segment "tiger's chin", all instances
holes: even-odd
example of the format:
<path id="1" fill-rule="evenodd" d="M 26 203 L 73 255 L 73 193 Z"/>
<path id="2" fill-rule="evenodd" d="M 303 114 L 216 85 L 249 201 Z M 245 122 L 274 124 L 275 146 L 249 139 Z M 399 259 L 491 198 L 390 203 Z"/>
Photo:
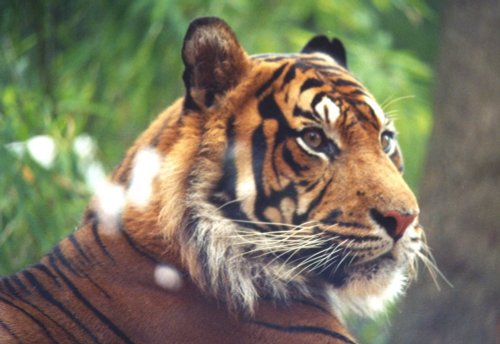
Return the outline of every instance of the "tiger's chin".
<path id="1" fill-rule="evenodd" d="M 342 318 L 350 313 L 370 317 L 374 317 L 384 312 L 389 304 L 393 302 L 404 293 L 406 287 L 414 274 L 413 268 L 415 259 L 414 254 L 396 254 L 398 250 L 394 250 L 369 261 L 357 264 L 352 264 L 333 273 L 324 272 L 319 276 L 327 282 L 326 295 L 334 313 Z"/>

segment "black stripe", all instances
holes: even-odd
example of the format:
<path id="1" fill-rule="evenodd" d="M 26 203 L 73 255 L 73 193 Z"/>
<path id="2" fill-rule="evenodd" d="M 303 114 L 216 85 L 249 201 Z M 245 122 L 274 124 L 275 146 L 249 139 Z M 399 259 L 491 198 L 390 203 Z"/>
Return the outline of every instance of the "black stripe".
<path id="1" fill-rule="evenodd" d="M 219 192 L 223 192 L 227 194 L 231 200 L 235 200 L 236 198 L 237 169 L 235 161 L 235 138 L 234 121 L 234 117 L 231 117 L 227 124 L 226 131 L 226 148 L 224 157 L 223 168 L 223 174 L 218 183 L 215 189 L 215 193 Z"/>
<path id="2" fill-rule="evenodd" d="M 375 241 L 380 241 L 380 237 L 369 235 L 364 236 L 346 235 L 340 235 L 336 233 L 334 235 L 338 237 L 338 241 L 348 240 L 356 242 Z M 358 250 L 359 251 L 365 250 L 360 248 Z M 370 248 L 367 250 L 371 250 Z"/>
<path id="3" fill-rule="evenodd" d="M 376 123 L 378 124 L 379 123 L 378 118 L 374 111 L 372 107 L 366 104 L 366 106 L 369 110 L 369 112 L 371 116 L 371 117 L 375 122 Z M 378 125 L 376 128 L 378 129 Z"/>
<path id="4" fill-rule="evenodd" d="M 305 222 L 309 217 L 310 212 L 316 208 L 319 204 L 323 198 L 330 185 L 334 178 L 330 178 L 327 182 L 325 186 L 321 189 L 320 193 L 312 200 L 306 212 L 305 213 L 300 215 L 295 213 L 293 221 L 295 225 L 296 224 L 299 225 Z"/>
<path id="5" fill-rule="evenodd" d="M 256 97 L 258 97 L 268 89 L 272 84 L 275 81 L 279 78 L 285 68 L 288 64 L 289 63 L 285 63 L 277 69 L 272 75 L 270 79 L 265 82 L 263 86 L 260 87 L 256 93 Z"/>
<path id="6" fill-rule="evenodd" d="M 151 254 L 144 249 L 139 246 L 132 238 L 123 227 L 123 226 L 120 222 L 120 224 L 119 228 L 121 233 L 125 238 L 127 242 L 135 252 L 144 257 L 148 259 L 154 263 L 159 263 L 161 262 L 157 259 Z"/>
<path id="7" fill-rule="evenodd" d="M 17 301 L 20 301 L 36 310 L 48 319 L 63 331 L 71 338 L 72 338 L 72 342 L 78 342 L 77 338 L 65 328 L 57 321 L 55 320 L 43 310 L 39 307 L 23 298 L 24 297 L 18 297 Z M 22 272 L 25 273 L 26 271 Z"/>
<path id="8" fill-rule="evenodd" d="M 296 117 L 303 117 L 315 122 L 321 123 L 321 119 L 315 114 L 313 112 L 304 110 L 300 108 L 296 105 L 294 108 L 293 112 L 293 116 Z"/>
<path id="9" fill-rule="evenodd" d="M 264 186 L 265 182 L 264 173 L 264 167 L 267 149 L 271 149 L 272 153 L 271 156 L 275 157 L 278 146 L 284 142 L 289 137 L 293 134 L 280 108 L 274 98 L 273 94 L 270 94 L 261 100 L 258 107 L 260 114 L 264 120 L 271 119 L 278 122 L 278 128 L 277 132 L 274 136 L 273 147 L 268 147 L 268 143 L 264 131 L 264 125 L 262 124 L 256 128 L 252 135 L 252 167 L 256 188 L 256 192 L 257 196 L 254 203 L 254 215 L 261 221 L 270 221 L 264 214 L 266 208 L 270 206 L 275 206 L 279 204 L 283 197 L 289 197 L 295 200 L 296 196 L 296 191 L 291 184 L 283 190 L 271 193 L 270 195 L 266 195 Z M 273 164 L 274 171 L 278 176 L 280 175 Z"/>
<path id="10" fill-rule="evenodd" d="M 254 225 L 250 224 L 250 220 L 247 215 L 243 212 L 240 202 L 236 202 L 236 188 L 238 172 L 235 161 L 235 139 L 234 116 L 228 122 L 226 129 L 226 137 L 227 145 L 224 158 L 223 169 L 223 174 L 218 183 L 210 200 L 210 202 L 218 206 L 220 211 L 222 211 L 225 217 L 232 220 L 239 220 L 247 222 L 246 227 L 254 227 Z"/>
<path id="11" fill-rule="evenodd" d="M 87 274 L 82 272 L 83 276 L 97 289 L 102 293 L 103 293 L 106 298 L 111 299 L 111 295 L 103 288 L 98 284 Z"/>
<path id="12" fill-rule="evenodd" d="M 238 225 L 238 226 L 258 230 L 263 230 L 257 224 L 253 224 L 251 220 L 246 213 L 242 210 L 240 202 L 227 202 L 216 200 L 213 198 L 209 200 L 214 204 L 220 207 L 219 210 L 223 212 L 224 215 L 227 219 L 235 221 Z"/>
<path id="13" fill-rule="evenodd" d="M 379 130 L 380 129 L 378 120 L 376 115 L 371 107 L 365 102 L 358 99 L 351 99 L 350 102 L 355 107 L 357 111 L 354 112 L 355 115 L 357 120 L 361 122 L 368 122 L 371 126 L 377 130 Z M 364 108 L 368 108 L 368 109 L 370 116 L 366 116 L 366 113 L 360 109 L 360 106 Z"/>
<path id="14" fill-rule="evenodd" d="M 39 263 L 35 265 L 34 264 L 33 268 L 43 273 L 53 281 L 56 285 L 56 286 L 61 287 L 61 285 L 57 279 L 57 278 L 48 267 L 41 263 Z"/>
<path id="15" fill-rule="evenodd" d="M 52 335 L 48 329 L 46 329 L 44 324 L 39 320 L 30 314 L 20 307 L 9 301 L 0 296 L 0 301 L 16 309 L 25 315 L 39 327 L 45 334 L 50 340 L 53 343 L 58 343 Z"/>
<path id="16" fill-rule="evenodd" d="M 271 160 L 273 171 L 277 179 L 279 178 L 280 174 L 276 166 L 275 158 L 278 157 L 277 150 L 281 143 L 285 142 L 289 137 L 296 134 L 295 132 L 291 130 L 287 121 L 280 107 L 277 103 L 275 99 L 273 94 L 269 94 L 269 95 L 262 99 L 258 106 L 259 112 L 263 119 L 270 119 L 274 120 L 278 122 L 278 127 L 276 132 L 274 135 L 273 145 L 271 148 L 272 152 L 271 156 L 272 158 Z M 263 163 L 266 154 L 264 154 L 261 158 Z M 262 132 L 264 137 L 262 138 L 265 140 L 264 132 Z M 252 146 L 258 150 L 259 145 L 258 147 Z"/>
<path id="17" fill-rule="evenodd" d="M 69 239 L 71 243 L 77 251 L 79 255 L 83 257 L 85 261 L 90 262 L 91 261 L 85 252 L 82 248 L 80 244 L 73 234 L 72 233 L 69 237 Z"/>
<path id="18" fill-rule="evenodd" d="M 333 103 L 334 101 L 330 96 L 329 98 L 325 92 L 319 92 L 314 96 L 312 101 L 311 102 L 311 106 L 312 108 L 316 108 L 317 104 L 322 101 L 325 97 L 328 97 Z"/>
<path id="19" fill-rule="evenodd" d="M 351 227 L 356 228 L 365 229 L 368 227 L 365 225 L 360 223 L 354 222 L 338 221 L 338 217 L 342 215 L 342 212 L 340 208 L 335 208 L 337 209 L 334 209 L 322 219 L 321 218 L 320 222 L 327 225 L 334 225 L 342 227 Z M 366 240 L 371 240 L 378 239 L 377 237 L 365 237 L 369 239 Z"/>
<path id="20" fill-rule="evenodd" d="M 296 70 L 295 66 L 292 65 L 289 69 L 285 76 L 283 80 L 283 83 L 281 87 L 282 89 L 295 78 L 296 74 Z"/>
<path id="21" fill-rule="evenodd" d="M 6 278 L 2 280 L 2 281 L 8 292 L 12 295 L 17 297 L 18 296 L 18 292 L 17 291 L 12 285 L 9 280 L 11 278 Z"/>
<path id="22" fill-rule="evenodd" d="M 310 192 L 314 189 L 315 189 L 318 184 L 319 184 L 320 180 L 321 179 L 318 179 L 314 181 L 309 184 L 305 190 L 305 192 Z"/>
<path id="23" fill-rule="evenodd" d="M 273 323 L 264 322 L 264 321 L 255 320 L 251 323 L 258 325 L 271 329 L 287 333 L 294 334 L 298 333 L 307 334 L 313 334 L 322 335 L 339 340 L 343 341 L 344 343 L 357 344 L 348 338 L 341 334 L 324 328 L 315 326 L 299 325 L 285 326 Z"/>
<path id="24" fill-rule="evenodd" d="M 347 87 L 361 88 L 360 84 L 356 82 L 350 80 L 339 78 L 340 79 L 332 80 L 333 84 L 339 87 Z"/>
<path id="25" fill-rule="evenodd" d="M 345 93 L 346 95 L 350 97 L 357 96 L 361 95 L 366 96 L 368 97 L 369 95 L 365 90 L 358 88 Z"/>
<path id="26" fill-rule="evenodd" d="M 184 97 L 183 108 L 187 110 L 191 110 L 196 112 L 200 111 L 200 108 L 193 98 L 190 91 L 191 87 L 188 83 L 184 83 L 186 84 L 186 92 Z M 183 111 L 183 113 L 187 113 L 190 111 Z M 182 74 L 186 75 L 186 71 Z M 185 77 L 184 80 L 186 80 Z"/>
<path id="27" fill-rule="evenodd" d="M 102 241 L 98 230 L 98 220 L 97 215 L 93 213 L 94 215 L 91 219 L 91 226 L 94 239 L 101 250 L 107 257 L 115 263 L 115 260 L 111 254 L 110 254 L 105 245 Z"/>
<path id="28" fill-rule="evenodd" d="M 315 209 L 322 200 L 328 189 L 333 180 L 333 178 L 330 178 L 326 183 L 320 193 L 310 204 L 307 211 L 308 215 L 313 209 Z"/>
<path id="29" fill-rule="evenodd" d="M 46 335 L 52 342 L 53 343 L 58 343 L 55 339 L 50 332 L 41 321 L 36 318 L 22 308 L 7 300 L 0 296 L 0 302 L 3 302 L 8 305 L 16 309 L 32 320 Z"/>
<path id="30" fill-rule="evenodd" d="M 94 314 L 99 318 L 99 320 L 109 328 L 116 336 L 120 338 L 126 343 L 133 343 L 124 332 L 107 317 L 96 308 L 79 290 L 61 270 L 60 271 L 56 264 L 52 266 L 57 273 L 61 278 L 74 296 Z"/>
<path id="31" fill-rule="evenodd" d="M 269 221 L 263 214 L 265 207 L 265 194 L 264 187 L 263 170 L 263 166 L 267 149 L 267 144 L 262 125 L 260 125 L 254 132 L 252 136 L 252 166 L 254 178 L 256 186 L 256 192 L 257 196 L 254 205 L 254 212 L 260 221 Z"/>
<path id="32" fill-rule="evenodd" d="M 278 156 L 276 152 L 279 145 L 287 139 L 291 134 L 295 134 L 295 132 L 291 132 L 291 130 L 281 109 L 274 98 L 273 94 L 270 94 L 260 101 L 258 108 L 260 114 L 263 119 L 270 119 L 274 120 L 278 122 L 278 126 L 277 131 L 274 135 L 273 146 L 271 147 L 272 153 L 272 167 L 277 179 L 279 177 L 279 173 L 276 167 L 274 157 Z M 265 154 L 265 150 L 263 155 L 259 157 L 264 164 Z M 253 145 L 254 151 L 263 145 L 258 144 L 257 146 Z M 266 140 L 263 129 L 262 127 L 262 139 Z M 266 149 L 268 148 L 266 144 Z"/>
<path id="33" fill-rule="evenodd" d="M 15 275 L 11 276 L 11 278 L 14 282 L 22 291 L 24 293 L 29 295 L 30 293 L 30 292 L 26 287 L 16 273 Z"/>
<path id="34" fill-rule="evenodd" d="M 18 343 L 22 343 L 21 341 L 11 329 L 0 319 L 0 327 L 5 329 L 7 332 L 13 339 L 17 340 Z"/>
<path id="35" fill-rule="evenodd" d="M 60 248 L 60 246 L 56 246 L 53 251 L 53 253 L 70 272 L 79 277 L 82 277 L 82 275 L 73 265 L 70 260 L 67 259 L 63 253 Z"/>
<path id="36" fill-rule="evenodd" d="M 310 169 L 307 166 L 303 166 L 296 162 L 291 151 L 287 148 L 289 147 L 284 146 L 282 151 L 282 155 L 284 160 L 297 176 L 301 176 L 303 171 L 306 171 Z"/>
<path id="37" fill-rule="evenodd" d="M 312 88 L 324 86 L 324 82 L 318 79 L 314 78 L 308 78 L 301 86 L 300 91 L 301 93 L 307 90 Z"/>
<path id="38" fill-rule="evenodd" d="M 341 214 L 342 216 L 342 212 L 340 208 L 336 208 L 331 211 L 323 218 L 319 221 L 322 223 L 327 224 L 336 224 L 338 223 L 337 219 Z"/>
<path id="39" fill-rule="evenodd" d="M 57 308 L 76 324 L 90 337 L 91 337 L 94 343 L 100 343 L 95 336 L 80 320 L 59 301 L 46 289 L 42 285 L 31 272 L 25 270 L 25 276 L 30 282 L 37 291 L 41 297 L 53 305 Z M 50 255 L 49 258 L 50 263 L 53 269 L 60 274 L 54 259 L 54 255 Z"/>
<path id="40" fill-rule="evenodd" d="M 272 119 L 278 121 L 279 125 L 279 131 L 288 127 L 288 123 L 279 105 L 277 104 L 273 94 L 269 94 L 269 95 L 262 99 L 259 103 L 258 108 L 260 116 L 264 119 Z"/>
<path id="41" fill-rule="evenodd" d="M 208 107 L 212 106 L 215 100 L 216 91 L 211 89 L 207 89 L 209 88 L 205 89 L 204 105 L 208 108 Z"/>
<path id="42" fill-rule="evenodd" d="M 352 222 L 338 221 L 340 222 L 336 222 L 330 223 L 336 225 L 337 225 L 341 227 L 350 227 L 364 229 L 368 228 L 368 226 L 360 223 Z"/>
<path id="43" fill-rule="evenodd" d="M 305 73 L 310 70 L 314 68 L 314 65 L 308 62 L 309 61 L 299 60 L 294 65 L 296 68 L 300 70 L 304 73 Z"/>

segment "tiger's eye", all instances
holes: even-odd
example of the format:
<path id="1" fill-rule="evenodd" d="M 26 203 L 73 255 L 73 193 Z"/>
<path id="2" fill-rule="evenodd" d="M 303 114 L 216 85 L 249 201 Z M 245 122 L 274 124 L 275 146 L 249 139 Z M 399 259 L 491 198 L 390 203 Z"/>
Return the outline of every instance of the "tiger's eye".
<path id="1" fill-rule="evenodd" d="M 392 154 L 396 146 L 396 141 L 394 135 L 394 133 L 387 131 L 386 131 L 382 133 L 381 138 L 381 142 L 382 148 L 386 154 L 390 155 L 391 154 Z"/>
<path id="2" fill-rule="evenodd" d="M 305 143 L 310 147 L 314 149 L 317 149 L 321 147 L 324 143 L 325 139 L 324 140 L 324 135 L 320 129 L 307 129 L 302 133 L 302 137 Z"/>

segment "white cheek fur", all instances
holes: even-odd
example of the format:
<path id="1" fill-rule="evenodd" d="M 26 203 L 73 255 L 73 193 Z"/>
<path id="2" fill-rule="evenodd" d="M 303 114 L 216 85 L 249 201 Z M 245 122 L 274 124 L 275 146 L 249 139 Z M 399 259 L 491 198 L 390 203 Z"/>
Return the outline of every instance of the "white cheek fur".
<path id="1" fill-rule="evenodd" d="M 134 162 L 131 174 L 131 181 L 129 189 L 127 191 L 127 203 L 139 207 L 143 207 L 147 206 L 151 198 L 153 191 L 153 181 L 160 171 L 162 159 L 158 153 L 152 148 L 148 147 L 137 152 L 134 158 Z"/>
<path id="2" fill-rule="evenodd" d="M 408 279 L 405 274 L 400 268 L 395 271 L 387 272 L 373 277 L 372 279 L 368 280 L 362 276 L 354 276 L 355 278 L 348 282 L 347 286 L 340 288 L 329 287 L 327 294 L 334 313 L 341 318 L 348 314 L 353 313 L 364 316 L 374 317 L 381 313 L 385 310 L 387 305 L 395 301 L 404 292 Z"/>

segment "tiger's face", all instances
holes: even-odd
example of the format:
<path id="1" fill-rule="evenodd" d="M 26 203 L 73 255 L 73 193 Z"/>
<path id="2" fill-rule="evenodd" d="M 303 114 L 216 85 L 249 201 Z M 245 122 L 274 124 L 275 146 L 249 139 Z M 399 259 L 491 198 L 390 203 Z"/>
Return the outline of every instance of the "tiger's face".
<path id="1" fill-rule="evenodd" d="M 206 121 L 212 126 L 219 125 L 225 139 L 206 138 L 205 146 L 219 152 L 217 160 L 220 170 L 214 173 L 209 187 L 204 187 L 203 207 L 198 196 L 192 203 L 189 223 L 195 223 L 183 240 L 196 248 L 190 252 L 209 269 L 192 273 L 199 284 L 211 294 L 228 299 L 231 306 L 248 305 L 263 295 L 281 299 L 297 296 L 328 299 L 340 313 L 351 310 L 361 313 L 370 313 L 381 309 L 383 304 L 401 292 L 423 243 L 422 232 L 418 224 L 419 209 L 415 197 L 401 176 L 403 165 L 393 124 L 368 92 L 345 68 L 345 52 L 338 41 L 331 42 L 324 37 L 314 38 L 300 54 L 247 56 L 238 45 L 234 51 L 229 51 L 227 42 L 235 39 L 231 31 L 218 56 L 238 55 L 220 68 L 229 74 L 225 80 L 227 90 L 223 92 L 213 86 L 217 68 L 210 77 L 189 75 L 195 67 L 188 64 L 185 75 L 188 90 L 186 104 L 196 111 L 216 114 Z M 191 87 L 204 79 L 210 87 Z"/>

